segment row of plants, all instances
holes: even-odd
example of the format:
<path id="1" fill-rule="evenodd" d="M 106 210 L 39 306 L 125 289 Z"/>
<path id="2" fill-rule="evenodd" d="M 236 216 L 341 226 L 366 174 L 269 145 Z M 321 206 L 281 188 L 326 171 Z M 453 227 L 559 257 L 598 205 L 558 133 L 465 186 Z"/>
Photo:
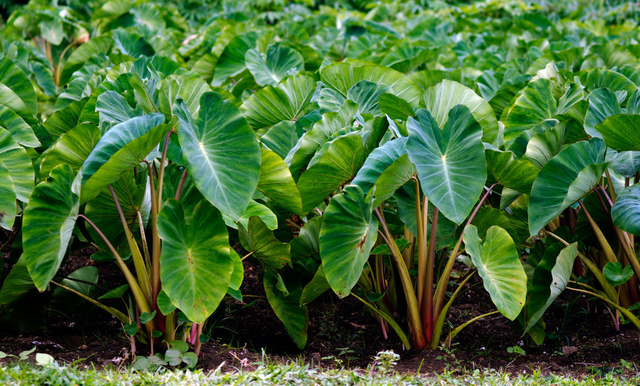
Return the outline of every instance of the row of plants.
<path id="1" fill-rule="evenodd" d="M 640 269 L 634 236 L 640 233 L 640 135 L 640 68 L 635 5 L 618 3 L 529 5 L 510 1 L 489 1 L 458 5 L 412 1 L 353 1 L 314 3 L 268 1 L 207 3 L 115 0 L 65 3 L 34 0 L 13 12 L 3 26 L 0 65 L 0 226 L 11 232 L 12 249 L 0 292 L 0 321 L 28 326 L 41 325 L 47 310 L 66 311 L 88 301 L 117 318 L 132 341 L 164 348 L 182 339 L 195 345 L 198 354 L 206 321 L 228 299 L 242 300 L 243 262 L 250 258 L 259 264 L 268 302 L 299 349 L 307 344 L 308 304 L 327 291 L 357 298 L 378 322 L 385 338 L 393 331 L 407 347 L 435 349 L 473 321 L 498 312 L 539 345 L 545 338 L 544 313 L 565 289 L 589 295 L 611 311 L 614 329 L 627 322 L 640 329 L 638 284 Z M 483 284 L 497 310 L 446 331 L 447 314 L 472 283 Z M 62 275 L 69 259 L 78 250 L 91 251 L 91 261 L 115 265 L 126 284 L 115 286 L 101 278 L 94 264 Z M 42 304 L 42 291 L 52 291 L 50 304 Z"/>

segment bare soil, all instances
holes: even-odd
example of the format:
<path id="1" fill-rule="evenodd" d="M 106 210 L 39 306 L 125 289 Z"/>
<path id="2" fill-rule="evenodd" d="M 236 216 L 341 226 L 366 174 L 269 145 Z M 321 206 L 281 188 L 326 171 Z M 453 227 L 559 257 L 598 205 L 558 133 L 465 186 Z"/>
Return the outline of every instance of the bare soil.
<path id="1" fill-rule="evenodd" d="M 267 303 L 259 276 L 260 265 L 249 263 L 246 267 L 243 288 L 244 302 L 228 299 L 213 316 L 204 331 L 213 338 L 203 344 L 198 366 L 206 371 L 220 367 L 224 370 L 250 369 L 265 361 L 283 363 L 294 359 L 322 367 L 366 367 L 379 350 L 393 350 L 401 356 L 396 371 L 427 374 L 488 368 L 503 369 L 513 373 L 529 373 L 535 370 L 577 376 L 586 374 L 611 372 L 624 373 L 624 360 L 633 365 L 640 365 L 640 343 L 638 331 L 631 325 L 623 325 L 617 332 L 607 309 L 597 302 L 589 302 L 584 296 L 566 291 L 544 316 L 548 336 L 543 345 L 537 346 L 527 337 L 522 337 L 522 329 L 502 316 L 496 315 L 479 320 L 466 328 L 449 344 L 434 351 L 405 350 L 398 337 L 392 332 L 387 340 L 383 340 L 379 326 L 374 319 L 355 298 L 339 299 L 328 292 L 309 306 L 308 344 L 302 352 L 296 347 Z M 83 313 L 72 316 L 49 313 L 44 331 L 21 332 L 8 326 L 0 326 L 0 351 L 14 355 L 34 347 L 40 352 L 51 354 L 59 361 L 99 367 L 128 365 L 132 362 L 131 347 L 119 322 L 103 311 L 84 306 Z M 484 314 L 495 309 L 481 284 L 470 289 L 456 301 L 449 316 L 449 325 L 455 327 L 476 316 Z M 68 273 L 84 265 L 96 265 L 100 271 L 101 280 L 108 280 L 111 289 L 123 280 L 109 264 L 92 262 L 88 257 L 92 251 L 87 250 L 73 256 L 64 266 Z M 5 245 L 2 250 L 5 266 L 3 277 L 8 273 L 10 247 Z M 0 247 L 12 236 L 5 231 L 0 236 Z M 42 304 L 47 304 L 49 293 L 40 294 Z M 515 346 L 521 348 L 526 354 L 511 352 Z M 139 354 L 146 354 L 144 345 L 138 344 Z M 446 326 L 443 335 L 450 331 Z"/>

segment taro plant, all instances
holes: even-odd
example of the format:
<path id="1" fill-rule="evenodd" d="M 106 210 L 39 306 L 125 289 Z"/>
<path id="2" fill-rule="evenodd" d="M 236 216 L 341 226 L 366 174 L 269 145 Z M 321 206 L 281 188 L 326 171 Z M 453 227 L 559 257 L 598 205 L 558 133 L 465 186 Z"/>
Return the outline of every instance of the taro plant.
<path id="1" fill-rule="evenodd" d="M 84 221 L 96 246 L 103 246 L 109 256 L 123 273 L 134 300 L 133 319 L 110 307 L 99 305 L 126 324 L 143 325 L 149 340 L 163 336 L 165 341 L 173 341 L 176 333 L 176 308 L 197 325 L 203 323 L 215 310 L 230 286 L 237 291 L 242 278 L 242 268 L 239 256 L 231 251 L 227 230 L 220 207 L 228 217 L 238 219 L 249 204 L 260 171 L 260 153 L 257 140 L 237 108 L 217 94 L 209 91 L 191 105 L 199 111 L 195 118 L 183 100 L 178 99 L 172 109 L 176 117 L 166 123 L 162 113 L 145 114 L 138 108 L 139 116 L 128 117 L 106 129 L 103 136 L 95 125 L 96 141 L 86 152 L 87 156 L 76 173 L 67 163 L 53 167 L 46 180 L 37 185 L 24 214 L 23 233 L 25 263 L 36 288 L 45 290 L 60 267 L 77 222 Z M 174 130 L 178 132 L 185 166 L 171 165 L 167 159 L 170 135 Z M 107 92 L 98 97 L 98 107 L 103 100 L 113 112 L 117 107 L 111 103 L 115 100 L 127 108 L 127 101 L 120 94 Z M 80 125 L 61 136 L 58 144 L 85 127 Z M 188 183 L 200 187 L 196 195 L 195 190 L 183 195 L 183 189 Z M 243 180 L 236 179 L 234 173 L 242 173 Z M 154 151 L 162 141 L 161 152 Z"/>
<path id="2" fill-rule="evenodd" d="M 389 140 L 369 154 L 351 184 L 332 198 L 322 214 L 322 226 L 319 236 L 319 250 L 323 265 L 304 292 L 311 292 L 330 287 L 341 297 L 348 296 L 357 284 L 364 292 L 359 297 L 380 319 L 383 332 L 389 325 L 409 344 L 397 322 L 391 316 L 397 306 L 397 299 L 403 295 L 413 342 L 417 348 L 437 348 L 447 314 L 452 303 L 474 274 L 470 271 L 459 278 L 459 287 L 448 300 L 446 296 L 455 261 L 463 251 L 461 247 L 463 242 L 499 311 L 512 320 L 517 317 L 525 303 L 526 279 L 515 243 L 507 231 L 493 223 L 484 210 L 480 233 L 473 222 L 495 185 L 485 188 L 487 172 L 483 140 L 496 141 L 497 124 L 490 106 L 466 87 L 456 82 L 446 81 L 424 93 L 423 102 L 430 110 L 420 109 L 415 113 L 407 101 L 392 94 L 381 94 L 379 105 L 384 110 L 389 110 L 406 123 L 408 135 Z M 455 245 L 449 253 L 438 245 L 443 237 L 452 238 L 455 225 L 466 221 L 466 228 L 458 234 Z M 300 184 L 304 175 L 314 170 L 314 165 L 301 175 Z M 437 258 L 444 263 L 440 270 Z"/>

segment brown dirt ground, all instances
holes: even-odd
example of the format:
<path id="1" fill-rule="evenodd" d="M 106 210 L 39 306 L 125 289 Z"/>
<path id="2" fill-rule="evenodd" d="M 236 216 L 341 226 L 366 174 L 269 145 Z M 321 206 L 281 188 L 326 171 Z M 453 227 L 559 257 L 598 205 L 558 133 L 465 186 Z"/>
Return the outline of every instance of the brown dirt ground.
<path id="1" fill-rule="evenodd" d="M 503 369 L 513 373 L 529 373 L 535 370 L 544 372 L 578 376 L 596 372 L 623 371 L 621 359 L 640 366 L 639 332 L 629 325 L 623 325 L 619 333 L 614 330 L 611 315 L 598 303 L 590 303 L 582 296 L 566 291 L 545 315 L 548 337 L 543 345 L 535 346 L 502 316 L 490 316 L 467 327 L 452 341 L 452 346 L 433 351 L 404 350 L 400 341 L 392 331 L 387 341 L 382 338 L 378 325 L 355 298 L 339 299 L 327 292 L 309 306 L 308 344 L 304 351 L 298 350 L 267 303 L 261 283 L 258 278 L 259 266 L 250 262 L 245 269 L 244 302 L 229 299 L 214 315 L 207 331 L 213 338 L 202 346 L 198 367 L 208 370 L 219 368 L 230 371 L 241 368 L 251 369 L 263 361 L 262 350 L 271 362 L 303 361 L 324 367 L 366 367 L 378 351 L 392 350 L 401 355 L 396 371 L 428 374 L 484 368 Z M 49 353 L 59 361 L 99 367 L 110 366 L 116 367 L 131 363 L 131 347 L 120 326 L 111 316 L 99 309 L 73 319 L 60 315 L 49 315 L 46 332 L 21 333 L 0 327 L 0 351 L 16 355 L 35 346 L 38 352 Z M 487 293 L 480 284 L 467 291 L 456 302 L 449 316 L 450 325 L 456 326 L 494 309 Z M 93 264 L 99 268 L 102 281 L 106 276 L 114 287 L 121 278 L 109 265 L 92 263 L 88 258 L 89 251 L 71 257 L 71 264 L 64 265 L 69 272 L 84 265 Z M 507 349 L 514 346 L 522 347 L 527 354 L 508 353 Z M 0 247 L 6 241 L 10 233 L 0 233 Z M 10 246 L 5 246 L 2 250 L 6 263 Z M 142 355 L 146 348 L 138 347 Z"/>

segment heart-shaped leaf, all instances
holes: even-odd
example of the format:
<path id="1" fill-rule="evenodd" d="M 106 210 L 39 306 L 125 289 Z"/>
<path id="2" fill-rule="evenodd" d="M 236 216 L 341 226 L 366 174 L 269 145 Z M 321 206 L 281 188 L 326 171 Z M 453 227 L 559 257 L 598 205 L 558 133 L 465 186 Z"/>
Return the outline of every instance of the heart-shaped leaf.
<path id="1" fill-rule="evenodd" d="M 409 118 L 407 125 L 409 137 L 405 146 L 411 160 L 416 167 L 422 190 L 429 200 L 449 219 L 459 224 L 468 216 L 482 191 L 486 180 L 486 165 L 482 140 L 482 129 L 465 105 L 457 105 L 449 111 L 449 117 L 441 131 L 435 120 L 427 110 L 422 109 L 417 112 L 417 119 Z"/>
<path id="2" fill-rule="evenodd" d="M 493 143 L 496 139 L 498 135 L 498 123 L 494 112 L 490 104 L 479 96 L 471 89 L 457 82 L 448 80 L 444 80 L 436 86 L 429 89 L 424 93 L 423 97 L 425 105 L 437 123 L 438 127 L 444 127 L 450 115 L 450 110 L 456 105 L 461 104 L 467 107 L 482 129 L 482 141 L 489 143 Z"/>
<path id="3" fill-rule="evenodd" d="M 626 265 L 623 270 L 621 262 L 608 262 L 603 269 L 603 273 L 605 278 L 610 285 L 614 286 L 618 286 L 623 284 L 629 280 L 634 274 L 633 270 L 631 265 Z"/>
<path id="4" fill-rule="evenodd" d="M 303 109 L 307 107 L 316 88 L 316 83 L 313 78 L 305 75 L 297 75 L 284 81 L 276 87 L 269 85 L 254 94 L 242 104 L 241 109 L 251 127 L 256 130 L 272 126 L 286 120 L 291 120 L 295 121 L 302 116 Z"/>
<path id="5" fill-rule="evenodd" d="M 179 202 L 169 198 L 158 215 L 157 225 L 159 235 L 162 240 L 161 267 L 160 273 L 163 290 L 174 305 L 184 312 L 189 320 L 196 323 L 201 323 L 215 311 L 228 289 L 234 265 L 229 255 L 230 246 L 226 229 L 221 213 L 206 200 L 202 200 L 194 209 L 190 224 L 185 223 L 182 208 Z"/>
<path id="6" fill-rule="evenodd" d="M 304 59 L 296 50 L 280 45 L 270 45 L 264 58 L 260 52 L 254 49 L 249 49 L 245 55 L 246 66 L 253 76 L 257 84 L 261 86 L 272 85 L 276 85 L 288 75 L 292 75 L 299 71 L 304 70 Z"/>
<path id="7" fill-rule="evenodd" d="M 178 133 L 187 168 L 197 187 L 206 199 L 234 220 L 239 219 L 249 204 L 258 183 L 260 170 L 260 148 L 256 137 L 238 109 L 229 101 L 224 101 L 220 94 L 212 92 L 203 94 L 200 101 L 200 107 L 197 120 L 193 119 L 185 103 L 180 100 L 174 105 L 174 113 L 180 120 Z"/>

